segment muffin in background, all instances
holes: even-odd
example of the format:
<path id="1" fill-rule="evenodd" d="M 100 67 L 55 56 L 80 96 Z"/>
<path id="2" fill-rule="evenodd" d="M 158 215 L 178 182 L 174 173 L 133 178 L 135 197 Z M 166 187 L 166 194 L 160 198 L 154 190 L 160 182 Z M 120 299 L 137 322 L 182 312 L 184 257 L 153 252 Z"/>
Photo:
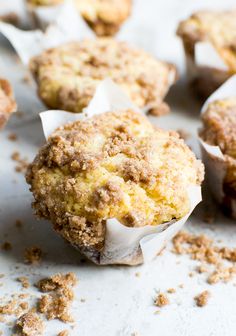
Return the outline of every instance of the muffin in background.
<path id="1" fill-rule="evenodd" d="M 199 11 L 180 23 L 176 34 L 181 37 L 183 42 L 185 52 L 187 69 L 188 74 L 193 87 L 198 95 L 205 99 L 228 79 L 232 74 L 236 73 L 236 10 L 220 11 L 212 11 Z M 215 50 L 219 57 L 225 65 L 225 69 L 214 66 L 200 66 L 196 64 L 195 51 L 195 47 L 198 42 L 208 42 Z"/>
<path id="2" fill-rule="evenodd" d="M 127 43 L 108 38 L 96 38 L 65 44 L 55 48 L 44 51 L 41 55 L 34 57 L 30 62 L 30 69 L 38 85 L 38 95 L 49 108 L 66 110 L 71 112 L 80 113 L 89 103 L 94 94 L 97 87 L 102 80 L 109 77 L 124 90 L 134 104 L 141 108 L 147 108 L 150 113 L 157 115 L 168 113 L 168 106 L 163 101 L 171 85 L 176 81 L 177 73 L 175 66 L 171 64 L 157 60 L 153 57 L 142 50 L 137 49 L 130 47 Z"/>
<path id="3" fill-rule="evenodd" d="M 132 4 L 132 0 L 74 0 L 74 3 L 79 12 L 88 24 L 94 31 L 98 36 L 112 36 L 116 34 L 120 28 L 122 24 L 129 16 L 131 12 Z M 64 0 L 26 0 L 30 6 L 51 6 L 60 4 L 64 2 Z"/>
<path id="4" fill-rule="evenodd" d="M 202 115 L 203 126 L 200 132 L 200 136 L 203 141 L 209 145 L 219 147 L 224 157 L 216 157 L 203 149 L 203 158 L 206 169 L 206 174 L 209 179 L 209 183 L 214 196 L 222 206 L 224 212 L 230 216 L 236 219 L 236 97 L 212 101 Z"/>

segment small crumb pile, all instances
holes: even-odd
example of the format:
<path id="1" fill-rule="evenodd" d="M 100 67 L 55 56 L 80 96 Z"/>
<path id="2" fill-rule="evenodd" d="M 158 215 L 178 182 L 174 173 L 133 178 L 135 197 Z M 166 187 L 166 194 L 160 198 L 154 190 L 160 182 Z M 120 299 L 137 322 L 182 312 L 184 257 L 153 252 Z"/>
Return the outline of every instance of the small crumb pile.
<path id="1" fill-rule="evenodd" d="M 37 314 L 32 312 L 27 312 L 29 313 L 24 314 L 17 320 L 16 324 L 16 328 L 17 334 L 15 335 L 24 336 L 39 336 L 43 335 L 44 328 L 44 324 L 42 320 Z"/>
<path id="2" fill-rule="evenodd" d="M 44 295 L 39 299 L 38 306 L 38 312 L 43 313 L 48 320 L 54 319 L 58 319 L 64 322 L 73 322 L 72 316 L 69 311 L 71 305 L 74 298 L 74 293 L 72 288 L 77 284 L 77 279 L 74 273 L 68 273 L 64 275 L 62 274 L 57 274 L 51 277 L 40 280 L 37 285 L 40 291 L 45 292 L 51 292 L 48 294 Z"/>
<path id="3" fill-rule="evenodd" d="M 169 300 L 167 296 L 163 293 L 159 293 L 155 299 L 154 301 L 154 305 L 161 308 L 161 307 L 165 306 L 169 304 Z"/>
<path id="4" fill-rule="evenodd" d="M 195 301 L 197 306 L 200 307 L 205 307 L 203 306 L 207 305 L 208 301 L 210 297 L 210 295 L 209 291 L 205 290 L 194 298 Z"/>
<path id="5" fill-rule="evenodd" d="M 29 288 L 30 286 L 28 278 L 24 276 L 20 277 L 19 278 L 18 276 L 17 281 L 20 282 L 23 288 Z"/>
<path id="6" fill-rule="evenodd" d="M 204 235 L 196 235 L 183 231 L 176 235 L 173 239 L 173 248 L 172 252 L 179 255 L 186 254 L 190 256 L 194 260 L 200 261 L 201 263 L 197 268 L 198 273 L 205 273 L 208 275 L 207 280 L 208 284 L 215 284 L 221 281 L 226 282 L 230 281 L 236 273 L 236 268 L 235 264 L 236 260 L 236 248 L 221 247 L 214 245 L 213 240 Z"/>
<path id="7" fill-rule="evenodd" d="M 24 256 L 25 263 L 30 264 L 37 264 L 41 262 L 42 258 L 42 252 L 41 248 L 40 248 L 36 246 L 31 246 L 33 247 L 27 248 L 25 249 Z"/>
<path id="8" fill-rule="evenodd" d="M 17 163 L 17 165 L 15 167 L 15 171 L 21 173 L 25 173 L 28 167 L 28 163 L 29 165 L 27 158 L 21 158 L 20 153 L 16 151 L 12 153 L 11 158 L 11 159 Z"/>

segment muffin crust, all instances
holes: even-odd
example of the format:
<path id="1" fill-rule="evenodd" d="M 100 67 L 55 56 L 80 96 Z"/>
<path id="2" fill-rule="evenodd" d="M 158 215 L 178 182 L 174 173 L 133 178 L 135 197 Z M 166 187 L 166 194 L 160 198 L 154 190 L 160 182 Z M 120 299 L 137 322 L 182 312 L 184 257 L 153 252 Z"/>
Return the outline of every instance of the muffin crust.
<path id="1" fill-rule="evenodd" d="M 189 201 L 187 189 L 192 184 L 200 184 L 203 178 L 203 166 L 179 137 L 176 133 L 153 128 L 145 116 L 130 110 L 105 113 L 81 122 L 71 123 L 60 128 L 51 136 L 47 144 L 42 148 L 29 168 L 27 175 L 27 181 L 31 186 L 35 201 L 33 205 L 38 215 L 51 220 L 56 231 L 72 244 L 80 249 L 95 248 L 98 252 L 103 248 L 105 236 L 105 221 L 110 218 L 116 218 L 126 226 L 137 227 L 148 225 L 156 225 L 183 217 L 189 210 Z"/>
<path id="2" fill-rule="evenodd" d="M 105 78 L 110 77 L 113 81 L 121 86 L 135 104 L 141 108 L 148 106 L 150 110 L 163 112 L 163 99 L 167 92 L 170 86 L 175 80 L 176 74 L 176 70 L 174 66 L 157 60 L 143 51 L 130 48 L 126 43 L 107 38 L 99 38 L 95 40 L 86 40 L 76 43 L 71 43 L 52 49 L 46 51 L 31 60 L 30 64 L 30 68 L 38 84 L 38 89 L 39 95 L 46 105 L 51 108 L 57 108 L 67 110 L 73 112 L 81 112 L 84 107 L 86 107 L 93 96 L 98 85 Z"/>

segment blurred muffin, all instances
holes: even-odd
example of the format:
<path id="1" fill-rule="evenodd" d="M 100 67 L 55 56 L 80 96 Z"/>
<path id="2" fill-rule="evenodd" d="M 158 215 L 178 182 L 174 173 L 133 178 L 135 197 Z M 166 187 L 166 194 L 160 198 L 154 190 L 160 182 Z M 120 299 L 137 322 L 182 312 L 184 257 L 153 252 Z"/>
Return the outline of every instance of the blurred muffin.
<path id="1" fill-rule="evenodd" d="M 132 0 L 74 0 L 75 5 L 82 16 L 98 36 L 111 36 L 115 34 L 119 29 L 123 22 L 127 19 L 130 14 L 132 5 Z M 43 6 L 56 5 L 64 2 L 64 0 L 28 0 L 28 4 L 35 6 Z"/>
<path id="2" fill-rule="evenodd" d="M 135 104 L 141 108 L 148 107 L 153 114 L 164 114 L 169 110 L 163 100 L 169 88 L 174 82 L 176 78 L 176 69 L 173 65 L 159 61 L 143 51 L 130 48 L 126 43 L 107 38 L 97 38 L 99 39 L 84 40 L 80 42 L 69 43 L 46 51 L 31 60 L 30 64 L 30 68 L 38 84 L 38 91 L 39 95 L 45 104 L 51 108 L 57 108 L 67 110 L 73 112 L 81 112 L 83 108 L 87 106 L 94 94 L 97 86 L 105 78 L 110 77 L 113 81 L 121 86 Z"/>
<path id="3" fill-rule="evenodd" d="M 230 11 L 224 11 L 220 12 L 214 11 L 201 11 L 194 14 L 189 18 L 181 22 L 178 28 L 177 33 L 183 40 L 187 63 L 187 68 L 195 89 L 201 96 L 205 98 L 218 88 L 225 81 L 233 74 L 236 73 L 236 10 L 232 10 Z M 195 63 L 195 43 L 203 41 L 208 42 L 213 46 L 220 57 L 228 68 L 228 70 L 224 70 L 213 67 L 209 67 L 197 66 Z"/>
<path id="4" fill-rule="evenodd" d="M 214 159 L 210 156 L 206 156 L 206 168 L 208 175 L 218 173 L 218 180 L 221 181 L 224 194 L 223 199 L 219 199 L 219 195 L 214 195 L 223 205 L 225 211 L 232 216 L 236 218 L 236 207 L 234 211 L 236 203 L 236 98 L 228 98 L 221 100 L 217 100 L 209 104 L 206 110 L 202 115 L 203 127 L 200 133 L 201 138 L 209 145 L 218 146 L 223 154 L 222 166 L 224 171 L 224 175 L 222 178 L 222 169 L 218 169 L 216 168 L 214 173 L 214 164 L 209 166 L 208 161 Z M 219 166 L 221 160 L 219 159 L 215 159 L 215 164 Z"/>
<path id="5" fill-rule="evenodd" d="M 184 217 L 190 209 L 188 193 L 188 186 L 200 184 L 203 179 L 203 166 L 175 132 L 164 131 L 153 127 L 145 116 L 131 110 L 124 111 L 108 112 L 83 121 L 79 121 L 62 126 L 52 134 L 46 145 L 41 148 L 33 163 L 29 167 L 26 178 L 31 187 L 35 200 L 33 206 L 38 216 L 51 220 L 56 231 L 73 245 L 83 251 L 88 250 L 98 253 L 104 248 L 105 234 L 105 224 L 107 219 L 114 218 L 118 219 L 123 225 L 131 227 L 140 227 L 148 225 L 157 225 Z"/>
<path id="6" fill-rule="evenodd" d="M 12 113 L 16 111 L 16 103 L 14 99 L 12 89 L 9 82 L 7 80 L 3 79 L 0 78 L 0 129 L 2 129 L 5 125 L 9 118 Z"/>

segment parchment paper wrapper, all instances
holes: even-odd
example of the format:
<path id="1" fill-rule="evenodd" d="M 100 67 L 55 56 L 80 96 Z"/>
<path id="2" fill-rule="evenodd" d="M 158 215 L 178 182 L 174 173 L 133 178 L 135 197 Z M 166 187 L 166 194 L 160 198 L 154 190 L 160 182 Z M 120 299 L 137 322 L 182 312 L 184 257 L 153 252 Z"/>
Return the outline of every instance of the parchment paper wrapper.
<path id="1" fill-rule="evenodd" d="M 91 260 L 97 264 L 105 265 L 108 264 L 120 264 L 135 265 L 152 260 L 165 246 L 168 241 L 180 230 L 187 220 L 194 208 L 201 200 L 201 188 L 198 186 L 189 186 L 189 195 L 191 206 L 189 213 L 184 217 L 178 221 L 174 220 L 168 223 L 156 226 L 147 226 L 136 228 L 126 227 L 114 218 L 107 220 L 106 225 L 105 245 L 102 253 L 92 249 L 86 249 L 82 246 L 74 246 L 78 249 Z M 49 137 L 56 128 L 67 123 L 85 119 L 89 117 L 109 111 L 116 110 L 120 110 L 130 108 L 134 109 L 138 113 L 142 112 L 134 106 L 115 83 L 108 79 L 101 82 L 98 87 L 95 94 L 88 107 L 80 114 L 75 114 L 62 111 L 47 111 L 40 114 L 42 122 L 43 129 L 46 139 Z"/>
<path id="2" fill-rule="evenodd" d="M 230 192 L 231 187 L 227 186 L 225 179 L 228 167 L 228 164 L 219 146 L 213 146 L 208 144 L 199 138 L 202 154 L 202 158 L 205 165 L 209 186 L 213 195 L 216 200 L 222 207 L 223 211 L 231 217 L 236 219 L 236 189 L 234 192 Z M 208 104 L 216 100 L 228 98 L 236 96 L 236 74 L 229 79 L 217 90 L 210 96 L 204 104 L 201 110 L 201 115 L 206 111 Z"/>
<path id="3" fill-rule="evenodd" d="M 224 83 L 231 75 L 228 67 L 218 53 L 211 43 L 202 41 L 203 42 L 195 42 L 184 37 L 183 42 L 185 53 L 187 73 L 190 82 L 196 92 L 201 98 L 205 99 L 210 95 Z"/>

